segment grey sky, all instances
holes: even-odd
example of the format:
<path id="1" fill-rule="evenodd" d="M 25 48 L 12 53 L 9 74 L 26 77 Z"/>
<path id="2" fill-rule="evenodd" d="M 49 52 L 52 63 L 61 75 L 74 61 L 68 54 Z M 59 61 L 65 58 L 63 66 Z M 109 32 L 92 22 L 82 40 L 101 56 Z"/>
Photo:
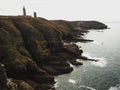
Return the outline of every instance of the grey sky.
<path id="1" fill-rule="evenodd" d="M 120 10 L 119 12 L 120 6 L 120 0 L 0 0 L 0 15 L 22 15 L 22 10 L 23 6 L 25 6 L 27 11 L 27 14 L 32 15 L 33 11 L 36 11 L 38 15 L 38 16 L 43 17 L 47 19 L 58 19 L 75 20 L 92 20 L 109 21 L 120 21 Z"/>

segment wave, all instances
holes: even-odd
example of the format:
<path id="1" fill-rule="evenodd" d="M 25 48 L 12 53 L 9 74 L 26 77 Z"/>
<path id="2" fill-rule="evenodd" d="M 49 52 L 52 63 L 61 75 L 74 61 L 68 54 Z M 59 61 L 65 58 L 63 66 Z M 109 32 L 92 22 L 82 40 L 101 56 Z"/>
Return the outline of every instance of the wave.
<path id="1" fill-rule="evenodd" d="M 58 85 L 58 81 L 59 80 L 55 79 L 56 84 L 55 82 L 54 86 L 55 88 L 60 87 Z"/>
<path id="2" fill-rule="evenodd" d="M 79 88 L 85 88 L 91 90 L 96 90 L 96 89 L 88 86 L 82 85 L 80 85 Z"/>
<path id="3" fill-rule="evenodd" d="M 85 52 L 81 55 L 88 57 L 88 58 L 92 58 L 90 54 L 86 52 Z"/>
<path id="4" fill-rule="evenodd" d="M 114 87 L 112 87 L 108 90 L 120 90 L 120 88 Z"/>
<path id="5" fill-rule="evenodd" d="M 70 79 L 67 81 L 71 83 L 74 84 L 77 82 L 73 79 Z"/>
<path id="6" fill-rule="evenodd" d="M 120 90 L 120 83 L 115 86 L 109 88 L 108 90 Z"/>
<path id="7" fill-rule="evenodd" d="M 69 67 L 74 67 L 70 62 L 66 62 L 71 66 Z"/>
<path id="8" fill-rule="evenodd" d="M 96 62 L 92 62 L 90 63 L 96 66 L 100 66 L 98 67 L 104 68 L 107 64 L 107 60 L 106 62 L 105 58 L 93 58 L 98 60 L 100 60 Z"/>
<path id="9" fill-rule="evenodd" d="M 98 41 L 93 41 L 95 42 L 91 42 L 97 45 L 102 45 L 104 44 Z"/>
<path id="10" fill-rule="evenodd" d="M 76 59 L 76 61 L 81 63 L 81 59 Z"/>
<path id="11" fill-rule="evenodd" d="M 88 53 L 85 53 L 83 54 L 89 58 L 93 58 L 91 59 L 99 60 L 97 62 L 91 61 L 91 64 L 95 66 L 100 66 L 98 67 L 104 68 L 107 64 L 107 62 L 105 58 L 101 57 L 90 57 L 92 56 Z"/>

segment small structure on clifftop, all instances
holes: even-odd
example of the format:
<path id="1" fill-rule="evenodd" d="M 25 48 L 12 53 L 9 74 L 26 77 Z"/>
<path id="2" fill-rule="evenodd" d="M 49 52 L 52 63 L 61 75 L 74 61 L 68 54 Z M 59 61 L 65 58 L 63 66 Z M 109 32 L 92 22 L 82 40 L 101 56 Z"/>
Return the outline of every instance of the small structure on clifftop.
<path id="1" fill-rule="evenodd" d="M 23 16 L 29 16 L 29 15 L 26 14 L 26 10 L 24 5 L 23 8 Z M 34 19 L 35 18 L 37 18 L 37 13 L 35 11 L 33 14 Z M 30 17 L 31 17 L 32 16 L 30 16 Z"/>
<path id="2" fill-rule="evenodd" d="M 37 17 L 37 13 L 35 11 L 34 13 L 34 18 L 36 18 Z"/>
<path id="3" fill-rule="evenodd" d="M 26 16 L 26 10 L 24 6 L 23 7 L 23 16 Z"/>

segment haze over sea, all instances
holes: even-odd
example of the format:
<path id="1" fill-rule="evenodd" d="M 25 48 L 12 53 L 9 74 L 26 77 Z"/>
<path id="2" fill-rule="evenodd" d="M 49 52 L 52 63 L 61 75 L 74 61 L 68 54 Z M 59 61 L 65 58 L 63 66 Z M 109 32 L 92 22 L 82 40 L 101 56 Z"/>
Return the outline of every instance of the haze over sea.
<path id="1" fill-rule="evenodd" d="M 59 76 L 56 77 L 56 79 L 58 83 L 56 84 L 57 90 L 120 90 L 120 38 L 119 40 L 120 34 L 120 23 L 114 23 L 110 22 L 112 23 L 104 23 L 110 27 L 110 29 L 100 30 L 90 30 L 90 31 L 86 36 L 85 34 L 85 38 L 94 40 L 94 42 L 84 43 L 78 42 L 77 45 L 82 46 L 82 48 L 84 51 L 84 55 L 89 57 L 92 58 L 99 59 L 99 61 L 98 62 L 90 61 L 84 61 L 80 60 L 82 63 L 83 61 L 83 66 L 78 67 L 72 66 L 74 67 L 74 71 L 72 73 Z"/>

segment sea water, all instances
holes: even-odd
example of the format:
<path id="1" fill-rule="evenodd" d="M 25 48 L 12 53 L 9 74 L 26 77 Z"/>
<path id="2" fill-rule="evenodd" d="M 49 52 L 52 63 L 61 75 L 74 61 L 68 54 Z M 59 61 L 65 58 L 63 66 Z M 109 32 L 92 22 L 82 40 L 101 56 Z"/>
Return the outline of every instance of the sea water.
<path id="1" fill-rule="evenodd" d="M 82 46 L 82 48 L 84 51 L 83 55 L 87 56 L 87 57 L 96 59 L 100 60 L 98 62 L 90 61 L 86 61 L 77 59 L 77 61 L 79 61 L 83 62 L 83 65 L 78 67 L 74 66 L 73 65 L 74 70 L 72 73 L 68 74 L 61 75 L 56 77 L 57 82 L 56 85 L 56 89 L 59 90 L 120 90 L 120 23 L 106 23 L 110 28 L 111 29 L 99 30 L 90 30 L 90 32 L 86 34 L 84 38 L 91 39 L 95 41 L 93 42 L 85 43 L 77 42 L 76 44 L 80 46 Z"/>

